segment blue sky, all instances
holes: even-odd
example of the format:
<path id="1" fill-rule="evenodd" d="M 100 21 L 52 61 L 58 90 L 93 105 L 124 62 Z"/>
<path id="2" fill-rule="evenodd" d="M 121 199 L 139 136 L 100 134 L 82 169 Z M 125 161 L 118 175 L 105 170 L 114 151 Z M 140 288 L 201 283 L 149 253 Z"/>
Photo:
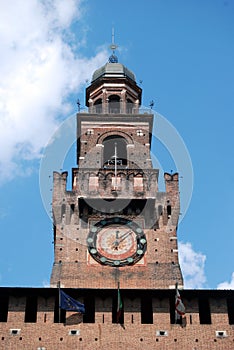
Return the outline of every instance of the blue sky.
<path id="1" fill-rule="evenodd" d="M 182 197 L 182 219 L 178 231 L 181 263 L 187 288 L 234 288 L 233 228 L 234 224 L 233 206 L 234 186 L 233 160 L 234 72 L 234 1 L 222 0 L 134 0 L 113 2 L 104 0 L 97 1 L 59 0 L 41 1 L 35 0 L 15 1 L 14 5 L 9 2 L 2 4 L 0 23 L 1 48 L 0 67 L 1 76 L 0 95 L 0 286 L 39 286 L 48 285 L 53 261 L 52 224 L 42 202 L 39 180 L 40 161 L 47 144 L 60 124 L 75 113 L 77 97 L 84 105 L 84 88 L 90 81 L 93 71 L 105 63 L 109 56 L 108 46 L 111 41 L 111 28 L 115 26 L 115 37 L 119 48 L 117 53 L 120 61 L 134 72 L 143 89 L 143 105 L 148 107 L 151 100 L 155 101 L 154 109 L 167 120 L 183 139 L 191 159 L 194 177 L 192 198 L 187 212 Z M 186 168 L 176 169 L 177 161 L 171 157 L 166 145 L 156 141 L 153 152 L 162 166 L 162 171 L 180 170 L 182 192 L 189 175 Z M 75 166 L 75 156 L 73 148 L 62 166 L 66 171 Z M 51 188 L 51 177 L 42 179 Z"/>

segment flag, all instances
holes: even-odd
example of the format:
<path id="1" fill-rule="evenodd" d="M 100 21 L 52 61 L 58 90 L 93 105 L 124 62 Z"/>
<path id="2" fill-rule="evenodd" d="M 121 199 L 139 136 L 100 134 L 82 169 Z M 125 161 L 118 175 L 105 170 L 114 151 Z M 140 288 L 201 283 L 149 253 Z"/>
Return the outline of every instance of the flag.
<path id="1" fill-rule="evenodd" d="M 179 319 L 185 315 L 185 307 L 181 299 L 178 289 L 177 285 L 176 287 L 176 291 L 175 304 L 175 321 Z"/>
<path id="2" fill-rule="evenodd" d="M 121 297 L 119 287 L 118 289 L 118 293 L 117 308 L 117 322 L 118 324 L 121 316 L 123 306 Z"/>
<path id="3" fill-rule="evenodd" d="M 68 311 L 74 311 L 79 312 L 83 314 L 85 313 L 85 308 L 84 304 L 83 304 L 76 300 L 71 297 L 61 290 L 60 291 L 60 303 L 59 307 Z"/>

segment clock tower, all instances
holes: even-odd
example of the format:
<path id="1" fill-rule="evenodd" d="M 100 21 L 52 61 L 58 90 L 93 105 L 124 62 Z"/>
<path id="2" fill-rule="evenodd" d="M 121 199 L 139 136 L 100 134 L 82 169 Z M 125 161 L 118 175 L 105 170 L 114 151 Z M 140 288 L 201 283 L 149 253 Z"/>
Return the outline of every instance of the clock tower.
<path id="1" fill-rule="evenodd" d="M 53 179 L 54 261 L 51 277 L 51 287 L 0 287 L 0 350 L 11 349 L 23 350 L 34 349 L 124 350 L 159 349 L 169 350 L 194 349 L 218 349 L 233 350 L 234 294 L 232 290 L 179 290 L 175 290 L 176 282 L 181 289 L 183 282 L 178 258 L 177 241 L 177 226 L 180 209 L 179 204 L 178 174 L 164 173 L 165 191 L 158 190 L 158 170 L 153 168 L 151 157 L 152 125 L 156 122 L 152 110 L 141 108 L 142 89 L 137 85 L 135 75 L 117 60 L 113 51 L 108 63 L 94 72 L 90 86 L 86 90 L 86 111 L 77 113 L 77 167 L 72 170 L 72 187 L 68 190 L 67 172 L 54 172 Z"/>
<path id="2" fill-rule="evenodd" d="M 91 83 L 86 90 L 86 101 L 87 111 L 77 113 L 77 168 L 72 169 L 72 189 L 67 191 L 67 173 L 54 173 L 53 205 L 54 227 L 54 263 L 51 278 L 51 286 L 57 287 L 59 281 L 62 287 L 76 288 L 113 289 L 119 284 L 121 288 L 140 289 L 161 289 L 174 288 L 176 281 L 182 287 L 183 282 L 178 259 L 177 240 L 177 226 L 180 209 L 179 202 L 178 174 L 164 173 L 165 193 L 158 190 L 158 170 L 152 167 L 151 153 L 152 129 L 154 118 L 152 110 L 141 109 L 142 89 L 137 85 L 134 73 L 118 61 L 113 51 L 108 63 L 94 72 Z"/>

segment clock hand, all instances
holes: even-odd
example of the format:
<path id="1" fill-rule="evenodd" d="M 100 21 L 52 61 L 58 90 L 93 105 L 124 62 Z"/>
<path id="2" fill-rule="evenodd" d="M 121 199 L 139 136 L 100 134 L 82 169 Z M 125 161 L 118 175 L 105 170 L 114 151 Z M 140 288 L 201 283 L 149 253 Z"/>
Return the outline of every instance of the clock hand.
<path id="1" fill-rule="evenodd" d="M 119 238 L 119 232 L 120 231 L 116 230 L 116 240 L 120 239 Z"/>
<path id="2" fill-rule="evenodd" d="M 121 236 L 119 240 L 119 243 L 126 239 L 130 233 L 131 234 L 132 234 L 132 230 L 128 231 Z"/>
<path id="3" fill-rule="evenodd" d="M 115 240 L 112 245 L 112 247 L 116 250 L 118 250 L 119 242 L 118 240 Z"/>
<path id="4" fill-rule="evenodd" d="M 119 240 L 119 232 L 117 229 L 115 234 L 116 236 L 116 238 L 114 242 L 113 241 L 112 247 L 116 250 L 118 250 Z"/>
<path id="5" fill-rule="evenodd" d="M 126 239 L 128 235 L 132 233 L 132 230 L 125 232 L 120 238 L 118 235 L 119 231 L 116 231 L 116 240 L 113 242 L 112 247 L 116 250 L 118 250 L 118 247 L 121 242 L 125 239 Z"/>

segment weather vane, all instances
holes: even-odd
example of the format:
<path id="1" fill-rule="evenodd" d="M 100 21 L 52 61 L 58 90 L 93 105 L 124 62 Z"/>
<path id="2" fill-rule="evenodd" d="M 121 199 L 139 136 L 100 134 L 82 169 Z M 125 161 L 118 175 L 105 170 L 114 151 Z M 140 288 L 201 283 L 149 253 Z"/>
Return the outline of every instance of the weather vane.
<path id="1" fill-rule="evenodd" d="M 151 109 L 152 109 L 154 105 L 154 101 L 152 100 L 151 100 L 149 105 Z"/>
<path id="2" fill-rule="evenodd" d="M 112 28 L 112 42 L 110 46 L 111 51 L 112 49 L 112 54 L 109 58 L 109 63 L 118 63 L 118 58 L 115 54 L 115 50 L 116 50 L 118 46 L 115 43 L 115 39 L 114 28 Z"/>
<path id="3" fill-rule="evenodd" d="M 80 112 L 80 105 L 81 107 L 80 101 L 78 98 L 77 101 L 78 112 Z"/>

